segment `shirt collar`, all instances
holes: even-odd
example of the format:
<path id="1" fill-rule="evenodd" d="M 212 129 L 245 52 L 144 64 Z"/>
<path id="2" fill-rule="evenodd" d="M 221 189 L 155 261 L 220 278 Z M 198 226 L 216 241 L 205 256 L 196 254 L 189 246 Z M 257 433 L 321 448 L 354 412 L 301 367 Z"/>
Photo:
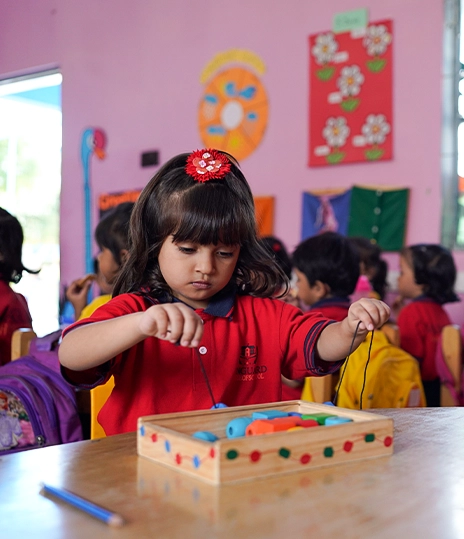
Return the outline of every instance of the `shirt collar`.
<path id="1" fill-rule="evenodd" d="M 213 297 L 212 297 L 206 309 L 196 309 L 196 311 L 204 313 L 214 317 L 232 318 L 234 304 L 237 291 L 237 287 L 235 283 L 231 283 Z M 176 302 L 180 302 L 182 301 L 166 293 L 158 298 L 161 303 Z"/>

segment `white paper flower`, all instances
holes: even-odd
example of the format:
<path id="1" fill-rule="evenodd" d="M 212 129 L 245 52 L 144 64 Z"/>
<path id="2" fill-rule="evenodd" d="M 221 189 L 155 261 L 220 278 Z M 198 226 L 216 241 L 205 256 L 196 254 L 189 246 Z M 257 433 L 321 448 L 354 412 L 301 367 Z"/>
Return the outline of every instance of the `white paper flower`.
<path id="1" fill-rule="evenodd" d="M 364 124 L 362 127 L 362 132 L 368 144 L 381 144 L 385 142 L 386 135 L 390 133 L 391 129 L 390 124 L 386 121 L 386 117 L 382 114 L 375 115 L 375 114 L 368 115 Z"/>
<path id="2" fill-rule="evenodd" d="M 392 41 L 392 36 L 387 30 L 386 26 L 382 25 L 377 26 L 373 25 L 367 28 L 366 34 L 363 40 L 363 45 L 366 49 L 368 54 L 371 56 L 379 56 L 385 53 L 386 50 Z"/>
<path id="3" fill-rule="evenodd" d="M 337 85 L 339 89 L 342 96 L 345 97 L 358 95 L 365 78 L 361 72 L 359 66 L 354 65 L 352 66 L 346 66 L 341 69 L 340 76 L 337 81 Z"/>
<path id="4" fill-rule="evenodd" d="M 328 33 L 326 34 L 319 34 L 316 38 L 315 44 L 312 48 L 312 54 L 319 65 L 323 65 L 328 63 L 332 61 L 335 53 L 338 48 L 338 43 L 336 42 L 332 33 Z"/>
<path id="5" fill-rule="evenodd" d="M 322 134 L 328 145 L 332 147 L 340 147 L 345 144 L 350 132 L 350 129 L 346 123 L 346 119 L 343 117 L 331 117 L 327 119 L 326 124 L 322 132 Z"/>

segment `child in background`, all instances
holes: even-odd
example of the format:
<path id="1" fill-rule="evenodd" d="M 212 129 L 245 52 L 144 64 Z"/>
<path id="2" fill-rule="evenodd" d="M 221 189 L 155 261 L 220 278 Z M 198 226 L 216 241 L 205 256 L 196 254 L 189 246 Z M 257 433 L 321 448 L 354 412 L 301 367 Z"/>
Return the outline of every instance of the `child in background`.
<path id="1" fill-rule="evenodd" d="M 297 278 L 296 285 L 298 300 L 310 307 L 310 311 L 319 311 L 326 317 L 341 321 L 347 316 L 351 301 L 350 296 L 354 291 L 360 274 L 360 262 L 358 253 L 347 238 L 335 232 L 324 232 L 324 233 L 308 238 L 300 243 L 295 249 L 292 259 L 295 273 Z"/>
<path id="2" fill-rule="evenodd" d="M 401 309 L 397 319 L 400 335 L 401 347 L 419 360 L 427 406 L 432 407 L 440 406 L 440 380 L 434 362 L 438 337 L 441 333 L 443 327 L 451 323 L 450 319 L 442 305 L 460 300 L 454 291 L 456 275 L 456 267 L 450 251 L 440 245 L 430 244 L 417 244 L 402 249 L 400 253 L 400 272 L 398 283 L 399 300 L 409 299 L 413 300 Z"/>
<path id="3" fill-rule="evenodd" d="M 73 305 L 76 320 L 90 316 L 97 308 L 110 300 L 116 276 L 128 253 L 128 237 L 130 216 L 134 205 L 132 202 L 125 202 L 112 209 L 102 217 L 95 230 L 95 238 L 100 250 L 95 263 L 95 274 L 73 281 L 66 291 L 66 297 Z M 90 288 L 95 280 L 102 293 L 87 304 Z"/>
<path id="4" fill-rule="evenodd" d="M 381 258 L 382 250 L 378 245 L 363 237 L 352 237 L 348 239 L 357 250 L 360 257 L 360 276 L 354 293 L 354 297 L 373 297 L 379 299 L 384 300 L 388 287 L 387 279 L 388 269 L 387 262 Z"/>
<path id="5" fill-rule="evenodd" d="M 298 308 L 272 298 L 285 277 L 258 240 L 252 192 L 236 161 L 226 153 L 210 149 L 176 156 L 162 166 L 141 193 L 131 217 L 129 254 L 115 285 L 114 297 L 91 316 L 65 329 L 59 353 L 63 374 L 72 384 L 90 387 L 102 383 L 113 373 L 116 386 L 98 417 L 107 435 L 136 430 L 138 416 L 210 408 L 220 401 L 230 406 L 281 401 L 281 373 L 291 379 L 334 372 L 339 369 L 350 348 L 356 330 L 355 347 L 360 343 L 368 331 L 382 324 L 389 316 L 389 306 L 377 300 L 363 299 L 351 306 L 347 317 L 339 324 L 316 313 L 303 313 Z"/>
<path id="6" fill-rule="evenodd" d="M 33 274 L 39 273 L 25 267 L 22 262 L 22 249 L 24 237 L 22 227 L 18 219 L 4 209 L 0 207 L 0 366 L 11 361 L 11 343 L 13 332 L 20 328 L 32 328 L 32 319 L 24 296 L 13 291 L 9 283 L 17 283 L 21 280 L 23 271 Z"/>
<path id="7" fill-rule="evenodd" d="M 265 236 L 260 239 L 262 245 L 269 250 L 275 261 L 285 274 L 291 283 L 292 277 L 292 262 L 285 246 L 281 240 L 273 236 Z M 282 375 L 282 401 L 300 399 L 304 381 L 304 379 L 294 380 L 287 379 Z M 280 299 L 295 306 L 299 306 L 299 302 L 296 296 L 296 290 L 291 289 Z M 284 288 L 284 283 L 281 284 Z"/>
<path id="8" fill-rule="evenodd" d="M 134 202 L 126 202 L 118 205 L 102 217 L 95 230 L 95 238 L 100 250 L 96 260 L 97 264 L 96 280 L 103 294 L 97 297 L 86 306 L 90 283 L 81 287 L 75 280 L 68 289 L 67 297 L 74 307 L 77 319 L 80 320 L 91 316 L 96 309 L 108 302 L 111 298 L 116 277 L 127 256 L 129 247 L 129 225 L 131 213 L 134 206 Z M 96 421 L 95 417 L 108 398 L 114 386 L 114 379 L 111 375 L 107 382 L 92 389 L 90 393 L 91 405 L 90 438 L 95 439 L 105 437 L 105 433 L 100 424 Z"/>
<path id="9" fill-rule="evenodd" d="M 325 232 L 306 239 L 297 246 L 293 254 L 292 260 L 296 277 L 296 287 L 298 300 L 308 306 L 311 312 L 318 311 L 326 317 L 339 321 L 345 319 L 349 311 L 351 301 L 350 296 L 354 291 L 359 278 L 360 268 L 359 254 L 347 238 L 335 232 Z M 314 400 L 313 387 L 311 380 L 308 376 L 303 383 L 301 398 L 310 401 Z M 332 394 L 338 376 L 331 378 Z"/>

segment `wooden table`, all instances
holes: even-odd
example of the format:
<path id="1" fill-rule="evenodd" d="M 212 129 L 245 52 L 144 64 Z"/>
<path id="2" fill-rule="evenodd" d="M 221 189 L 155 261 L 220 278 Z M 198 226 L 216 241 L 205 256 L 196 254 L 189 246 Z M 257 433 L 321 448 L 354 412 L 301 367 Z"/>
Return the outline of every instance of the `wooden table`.
<path id="1" fill-rule="evenodd" d="M 256 481 L 216 487 L 162 467 L 136 455 L 136 433 L 39 449 L 2 457 L 0 461 L 0 537 L 5 539 L 106 538 L 234 538 L 333 538 L 438 538 L 464 538 L 464 408 L 381 410 L 376 412 L 393 418 L 395 423 L 394 456 L 333 466 Z M 121 528 L 112 528 L 60 502 L 39 495 L 39 485 L 41 481 L 73 491 L 124 516 L 129 522 Z"/>

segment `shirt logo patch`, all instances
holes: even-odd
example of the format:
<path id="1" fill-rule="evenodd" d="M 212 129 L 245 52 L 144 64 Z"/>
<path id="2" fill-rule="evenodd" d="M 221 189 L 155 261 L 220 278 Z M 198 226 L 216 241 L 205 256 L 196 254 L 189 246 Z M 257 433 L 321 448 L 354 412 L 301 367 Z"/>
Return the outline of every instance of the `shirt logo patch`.
<path id="1" fill-rule="evenodd" d="M 241 346 L 241 352 L 239 362 L 242 365 L 248 366 L 256 363 L 257 357 L 257 351 L 256 346 L 252 345 Z"/>
<path id="2" fill-rule="evenodd" d="M 241 347 L 241 351 L 236 372 L 235 380 L 245 382 L 249 382 L 255 380 L 264 380 L 264 374 L 267 370 L 267 366 L 257 364 L 258 358 L 258 351 L 256 346 L 248 344 Z"/>

